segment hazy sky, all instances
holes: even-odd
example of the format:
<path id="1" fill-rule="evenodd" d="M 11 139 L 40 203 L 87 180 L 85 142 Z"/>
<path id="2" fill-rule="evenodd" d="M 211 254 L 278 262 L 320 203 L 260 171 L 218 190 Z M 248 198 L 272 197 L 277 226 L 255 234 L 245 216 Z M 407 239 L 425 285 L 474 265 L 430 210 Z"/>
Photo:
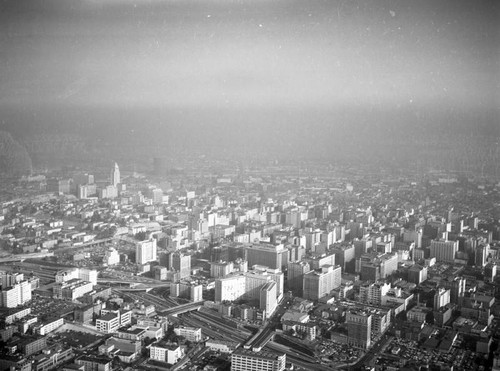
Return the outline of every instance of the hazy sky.
<path id="1" fill-rule="evenodd" d="M 313 116 L 329 125 L 326 112 L 343 112 L 343 119 L 349 125 L 350 112 L 357 112 L 355 120 L 371 121 L 370 112 L 403 112 L 432 121 L 435 113 L 436 121 L 463 120 L 462 114 L 481 112 L 481 117 L 493 131 L 498 123 L 500 68 L 500 2 L 471 0 L 428 1 L 280 0 L 135 0 L 5 0 L 0 2 L 0 116 L 4 123 L 29 122 L 39 126 L 55 120 L 69 125 L 111 120 L 98 112 L 127 110 L 133 112 L 157 112 L 146 118 L 162 125 L 175 118 L 176 124 L 208 120 L 204 112 L 212 112 L 211 116 L 222 125 L 237 118 L 249 123 L 254 116 L 270 125 L 277 121 L 286 130 L 288 120 L 294 129 Z M 383 115 L 378 114 L 377 121 L 383 121 Z"/>

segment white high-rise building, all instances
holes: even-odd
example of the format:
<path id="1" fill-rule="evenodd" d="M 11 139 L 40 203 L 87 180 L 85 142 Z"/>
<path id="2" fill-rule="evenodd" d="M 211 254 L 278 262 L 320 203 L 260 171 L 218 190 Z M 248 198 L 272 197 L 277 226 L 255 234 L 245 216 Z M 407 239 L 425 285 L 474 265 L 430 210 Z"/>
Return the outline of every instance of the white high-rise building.
<path id="1" fill-rule="evenodd" d="M 222 278 L 220 278 L 215 281 L 215 302 L 230 301 L 234 301 L 244 296 L 246 291 L 246 277 L 242 275 L 235 275 Z"/>
<path id="2" fill-rule="evenodd" d="M 120 177 L 120 172 L 118 164 L 115 162 L 113 169 L 111 171 L 111 185 L 114 185 L 112 186 L 117 187 L 120 182 L 121 184 Z"/>
<path id="3" fill-rule="evenodd" d="M 341 286 L 341 267 L 339 266 L 326 265 L 321 267 L 321 269 L 311 271 L 303 275 L 303 296 L 305 299 L 316 300 L 329 294 L 334 289 Z"/>
<path id="4" fill-rule="evenodd" d="M 458 251 L 459 243 L 458 241 L 440 240 L 432 240 L 430 247 L 430 256 L 431 258 L 435 257 L 438 262 L 442 262 L 453 263 L 455 258 L 455 256 Z"/>
<path id="5" fill-rule="evenodd" d="M 276 309 L 278 304 L 277 299 L 277 294 L 276 292 L 277 286 L 276 282 L 272 281 L 265 284 L 260 290 L 260 309 L 264 309 L 267 317 L 272 315 Z"/>
<path id="6" fill-rule="evenodd" d="M 139 264 L 145 264 L 149 262 L 157 260 L 157 246 L 156 239 L 152 238 L 153 239 L 138 242 L 136 246 L 136 262 Z"/>
<path id="7" fill-rule="evenodd" d="M 23 305 L 30 301 L 32 297 L 31 294 L 31 284 L 27 281 L 24 281 L 17 283 L 10 287 L 2 288 L 2 291 L 0 293 L 0 300 L 1 298 L 0 306 L 8 308 L 14 308 L 19 305 Z"/>
<path id="8" fill-rule="evenodd" d="M 439 288 L 435 294 L 434 297 L 434 310 L 439 310 L 441 307 L 445 306 L 450 303 L 450 301 L 451 293 L 449 289 L 441 288 Z"/>

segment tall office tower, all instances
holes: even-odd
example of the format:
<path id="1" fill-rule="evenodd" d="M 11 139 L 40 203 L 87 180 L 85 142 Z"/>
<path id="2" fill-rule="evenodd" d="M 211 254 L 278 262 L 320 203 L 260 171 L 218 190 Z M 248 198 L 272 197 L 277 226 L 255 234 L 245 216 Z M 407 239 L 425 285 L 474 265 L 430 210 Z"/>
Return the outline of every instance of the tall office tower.
<path id="1" fill-rule="evenodd" d="M 296 262 L 289 262 L 288 264 L 287 277 L 287 281 L 288 289 L 292 291 L 299 296 L 303 296 L 303 275 L 310 271 L 309 263 L 305 261 L 298 261 Z"/>
<path id="2" fill-rule="evenodd" d="M 191 276 L 191 256 L 189 255 L 185 255 L 179 252 L 177 252 L 172 255 L 172 268 L 180 273 L 180 278 L 182 279 Z"/>
<path id="3" fill-rule="evenodd" d="M 245 247 L 246 255 L 246 259 L 250 267 L 256 265 L 261 265 L 266 266 L 273 269 L 282 269 L 287 266 L 287 262 L 288 250 L 281 244 L 276 246 L 268 244 L 251 244 Z"/>
<path id="4" fill-rule="evenodd" d="M 277 286 L 276 282 L 272 281 L 265 284 L 260 290 L 260 309 L 265 310 L 266 316 L 267 318 L 273 314 L 277 307 L 278 302 L 277 299 Z"/>
<path id="5" fill-rule="evenodd" d="M 156 261 L 157 257 L 157 244 L 156 239 L 152 238 L 149 240 L 141 241 L 136 243 L 136 263 L 141 264 L 145 264 L 152 261 Z"/>
<path id="6" fill-rule="evenodd" d="M 432 240 L 430 247 L 430 256 L 431 258 L 435 257 L 437 261 L 451 263 L 453 263 L 457 252 L 459 243 L 458 241 L 440 240 Z"/>
<path id="7" fill-rule="evenodd" d="M 11 287 L 3 286 L 0 292 L 0 307 L 14 308 L 19 305 L 23 305 L 30 301 L 32 297 L 31 294 L 31 285 L 29 281 L 20 281 L 22 282 L 14 283 Z"/>
<path id="8" fill-rule="evenodd" d="M 347 264 L 351 262 L 355 259 L 355 249 L 354 244 L 347 244 L 349 245 L 341 244 L 335 244 L 334 246 L 333 252 L 335 256 L 335 263 L 341 266 L 344 271 L 345 271 L 346 267 Z"/>
<path id="9" fill-rule="evenodd" d="M 442 307 L 450 303 L 450 291 L 451 290 L 440 287 L 437 291 L 434 296 L 434 310 L 438 310 Z"/>
<path id="10" fill-rule="evenodd" d="M 246 371 L 250 370 L 255 371 L 281 371 L 285 370 L 286 364 L 286 353 L 278 354 L 265 351 L 260 351 L 256 352 L 240 347 L 233 352 L 231 356 L 231 371 Z"/>
<path id="11" fill-rule="evenodd" d="M 398 255 L 394 253 L 388 253 L 381 255 L 380 262 L 380 276 L 382 279 L 388 277 L 398 269 Z"/>
<path id="12" fill-rule="evenodd" d="M 303 275 L 303 298 L 311 300 L 316 300 L 329 294 L 334 289 L 341 286 L 341 266 L 324 265 L 321 269 L 311 271 Z"/>
<path id="13" fill-rule="evenodd" d="M 111 171 L 111 177 L 110 175 L 111 185 L 112 185 L 115 187 L 116 187 L 121 183 L 120 178 L 120 171 L 117 163 L 115 162 L 114 166 Z"/>
<path id="14" fill-rule="evenodd" d="M 277 269 L 273 269 L 265 267 L 259 266 L 254 266 L 252 270 L 245 273 L 245 277 L 247 277 L 246 294 L 249 298 L 256 299 L 259 297 L 258 291 L 262 285 L 266 284 L 270 280 L 276 282 L 276 297 L 280 300 L 283 295 L 283 289 L 285 280 L 285 276 L 281 270 Z"/>
<path id="15" fill-rule="evenodd" d="M 462 277 L 450 277 L 442 279 L 439 283 L 439 286 L 450 290 L 450 299 L 451 303 L 455 304 L 462 305 L 463 300 L 465 293 L 466 279 Z"/>
<path id="16" fill-rule="evenodd" d="M 246 291 L 246 277 L 242 275 L 235 275 L 222 278 L 216 279 L 215 284 L 215 302 L 230 301 L 234 301 L 244 296 Z"/>
<path id="17" fill-rule="evenodd" d="M 260 297 L 260 289 L 267 283 L 272 281 L 271 276 L 258 273 L 260 272 L 251 271 L 244 274 L 245 279 L 246 277 L 245 286 L 245 298 L 252 300 L 258 300 Z"/>
<path id="18" fill-rule="evenodd" d="M 371 346 L 371 328 L 372 316 L 368 312 L 362 311 L 349 310 L 346 314 L 346 321 L 348 334 L 347 337 L 347 343 L 353 347 L 360 348 L 365 350 Z"/>
<path id="19" fill-rule="evenodd" d="M 478 267 L 483 267 L 485 266 L 487 261 L 487 257 L 489 253 L 489 246 L 490 245 L 481 243 L 476 247 L 475 252 L 475 265 Z"/>
<path id="20" fill-rule="evenodd" d="M 267 267 L 261 266 L 253 266 L 253 269 L 249 273 L 259 274 L 266 276 L 270 276 L 272 281 L 276 282 L 277 286 L 276 290 L 277 296 L 280 300 L 284 292 L 284 273 L 279 269 L 272 269 Z"/>

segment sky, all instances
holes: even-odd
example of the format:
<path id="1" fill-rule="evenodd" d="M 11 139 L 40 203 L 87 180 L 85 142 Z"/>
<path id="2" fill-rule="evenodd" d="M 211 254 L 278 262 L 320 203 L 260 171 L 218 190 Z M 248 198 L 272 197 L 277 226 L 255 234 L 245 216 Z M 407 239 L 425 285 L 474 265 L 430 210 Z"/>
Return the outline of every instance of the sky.
<path id="1" fill-rule="evenodd" d="M 446 128 L 453 135 L 453 127 L 478 128 L 485 135 L 500 135 L 500 5 L 498 1 L 426 0 L 410 1 L 302 0 L 78 0 L 2 0 L 0 4 L 0 119 L 3 126 L 30 128 L 51 126 L 89 128 L 122 125 L 128 129 L 148 125 L 155 128 L 169 128 L 172 136 L 181 128 L 203 128 L 205 134 L 215 130 L 214 140 L 229 139 L 241 132 L 256 139 L 271 135 L 292 141 L 300 139 L 304 131 L 322 127 L 322 133 L 349 132 L 350 128 L 401 131 L 420 125 L 434 129 Z M 286 137 L 287 132 L 295 133 L 294 137 Z"/>

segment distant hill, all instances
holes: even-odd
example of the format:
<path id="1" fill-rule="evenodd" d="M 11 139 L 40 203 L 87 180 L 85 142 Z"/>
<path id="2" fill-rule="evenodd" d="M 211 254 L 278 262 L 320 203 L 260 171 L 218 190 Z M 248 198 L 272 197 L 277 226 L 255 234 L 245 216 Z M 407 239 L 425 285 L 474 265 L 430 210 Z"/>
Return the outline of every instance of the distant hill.
<path id="1" fill-rule="evenodd" d="M 32 161 L 25 147 L 15 140 L 13 138 L 9 132 L 4 131 L 0 131 L 0 173 L 12 175 L 17 175 L 30 174 L 32 170 Z"/>

